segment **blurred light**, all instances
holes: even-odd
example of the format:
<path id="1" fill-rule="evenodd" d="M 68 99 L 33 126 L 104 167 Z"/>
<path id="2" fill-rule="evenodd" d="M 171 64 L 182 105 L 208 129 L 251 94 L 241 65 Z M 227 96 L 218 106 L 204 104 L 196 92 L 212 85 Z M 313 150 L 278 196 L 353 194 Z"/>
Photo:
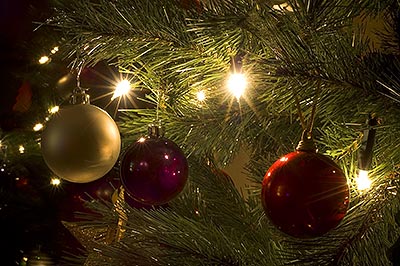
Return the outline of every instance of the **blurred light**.
<path id="1" fill-rule="evenodd" d="M 56 106 L 52 107 L 50 110 L 49 108 L 49 112 L 53 114 L 58 112 L 59 110 L 59 106 Z"/>
<path id="2" fill-rule="evenodd" d="M 273 7 L 272 8 L 276 10 L 280 10 L 285 11 L 293 12 L 293 8 L 287 3 L 283 3 L 281 4 L 277 4 L 273 5 Z"/>
<path id="3" fill-rule="evenodd" d="M 142 137 L 137 141 L 141 143 L 145 142 L 146 138 Z"/>
<path id="4" fill-rule="evenodd" d="M 47 56 L 43 56 L 37 61 L 41 64 L 44 64 L 48 62 L 49 62 L 50 58 Z"/>
<path id="5" fill-rule="evenodd" d="M 43 128 L 43 124 L 39 123 L 37 123 L 33 128 L 34 131 L 38 131 L 42 129 Z"/>
<path id="6" fill-rule="evenodd" d="M 238 99 L 241 97 L 245 90 L 247 86 L 247 81 L 245 75 L 241 73 L 234 73 L 236 74 L 231 74 L 228 80 L 228 88 L 237 99 Z"/>
<path id="7" fill-rule="evenodd" d="M 197 94 L 197 100 L 200 101 L 204 101 L 206 97 L 205 93 L 202 89 L 201 91 L 198 91 Z"/>
<path id="8" fill-rule="evenodd" d="M 111 99 L 112 100 L 116 99 L 117 98 L 127 94 L 129 91 L 131 87 L 130 82 L 127 80 L 123 80 L 119 82 L 116 87 L 113 95 Z"/>
<path id="9" fill-rule="evenodd" d="M 19 151 L 21 154 L 25 152 L 25 147 L 24 149 L 23 145 L 20 145 L 19 147 Z"/>
<path id="10" fill-rule="evenodd" d="M 23 257 L 23 261 L 27 262 L 28 260 L 28 258 L 27 257 Z"/>
<path id="11" fill-rule="evenodd" d="M 61 184 L 61 180 L 59 178 L 55 178 L 55 177 L 51 179 L 50 184 L 54 186 L 57 186 Z"/>
<path id="12" fill-rule="evenodd" d="M 368 171 L 364 170 L 359 170 L 359 174 L 357 178 L 356 177 L 357 188 L 360 192 L 365 191 L 370 189 L 372 183 L 368 175 Z"/>
<path id="13" fill-rule="evenodd" d="M 54 54 L 58 52 L 59 51 L 59 47 L 57 46 L 55 47 L 51 50 L 52 55 L 53 54 Z"/>

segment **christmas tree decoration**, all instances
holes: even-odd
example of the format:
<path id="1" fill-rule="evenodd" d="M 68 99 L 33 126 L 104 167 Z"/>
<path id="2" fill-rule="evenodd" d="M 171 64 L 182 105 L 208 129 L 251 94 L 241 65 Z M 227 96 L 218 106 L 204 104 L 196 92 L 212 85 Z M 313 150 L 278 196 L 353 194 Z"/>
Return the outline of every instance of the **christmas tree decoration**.
<path id="1" fill-rule="evenodd" d="M 124 95 L 127 95 L 129 92 L 131 88 L 131 85 L 129 81 L 125 79 L 117 83 L 115 90 L 111 99 L 112 100 L 113 100 Z"/>
<path id="2" fill-rule="evenodd" d="M 358 152 L 358 167 L 359 171 L 356 179 L 357 187 L 360 192 L 364 192 L 370 189 L 372 182 L 369 177 L 369 172 L 372 162 L 373 148 L 375 140 L 376 130 L 374 127 L 378 124 L 378 119 L 374 116 L 370 114 L 368 119 L 366 123 L 368 127 L 363 133 L 363 137 L 361 141 L 361 145 Z"/>
<path id="3" fill-rule="evenodd" d="M 317 153 L 314 145 L 312 139 L 303 134 L 303 138 L 295 152 L 287 154 L 275 162 L 268 170 L 262 183 L 262 203 L 266 214 L 275 225 L 283 232 L 294 237 L 303 238 L 308 238 L 321 236 L 337 226 L 346 214 L 349 203 L 349 190 L 346 178 L 338 165 L 332 160 L 324 155 Z"/>
<path id="4" fill-rule="evenodd" d="M 238 99 L 243 95 L 247 86 L 247 79 L 244 73 L 243 72 L 243 63 L 242 61 L 244 56 L 241 52 L 231 59 L 231 72 L 228 78 L 227 85 L 228 88 L 231 93 Z"/>
<path id="5" fill-rule="evenodd" d="M 88 95 L 84 94 L 74 93 L 75 104 L 62 108 L 51 118 L 42 134 L 41 146 L 43 158 L 48 166 L 57 176 L 68 181 L 78 183 L 85 183 L 93 181 L 102 177 L 115 165 L 119 155 L 121 142 L 118 128 L 113 119 L 104 111 L 96 106 L 92 105 L 88 103 Z"/>
<path id="6" fill-rule="evenodd" d="M 53 258 L 47 253 L 39 249 L 35 249 L 22 257 L 21 262 L 17 265 L 36 266 L 52 266 L 57 264 Z"/>
<path id="7" fill-rule="evenodd" d="M 132 198 L 141 203 L 151 205 L 161 205 L 167 203 L 178 195 L 183 189 L 186 183 L 188 175 L 188 165 L 187 160 L 182 151 L 175 143 L 160 134 L 160 127 L 153 125 L 149 127 L 149 136 L 146 138 L 142 138 L 131 145 L 124 154 L 121 164 L 120 174 L 122 183 L 126 191 Z"/>
<path id="8" fill-rule="evenodd" d="M 106 226 L 102 227 L 90 228 L 83 226 L 78 223 L 72 222 L 65 222 L 61 222 L 67 230 L 72 234 L 87 251 L 89 253 L 83 265 L 85 266 L 96 265 L 93 261 L 100 260 L 109 265 L 112 265 L 112 259 L 106 256 L 100 252 L 94 252 L 97 250 L 101 250 L 103 247 L 103 245 L 108 245 L 114 240 L 114 236 L 110 234 L 110 229 Z"/>
<path id="9" fill-rule="evenodd" d="M 82 183 L 71 183 L 63 184 L 63 188 L 66 196 L 62 199 L 58 205 L 59 216 L 61 220 L 68 221 L 79 221 L 83 217 L 78 217 L 77 213 L 92 213 L 92 211 L 87 207 L 86 202 L 89 202 L 93 200 L 98 200 L 108 202 L 112 202 L 112 197 L 114 192 L 120 185 L 120 180 L 117 175 L 113 170 L 105 176 L 101 178 L 91 182 L 80 184 Z"/>

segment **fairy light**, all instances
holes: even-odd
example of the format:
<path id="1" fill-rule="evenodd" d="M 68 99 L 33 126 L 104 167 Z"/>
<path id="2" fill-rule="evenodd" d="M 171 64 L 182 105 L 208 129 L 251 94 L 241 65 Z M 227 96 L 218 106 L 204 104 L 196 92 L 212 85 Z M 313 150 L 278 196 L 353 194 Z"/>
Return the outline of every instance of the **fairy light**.
<path id="1" fill-rule="evenodd" d="M 146 138 L 142 137 L 140 137 L 138 141 L 140 143 L 141 143 L 145 142 Z"/>
<path id="2" fill-rule="evenodd" d="M 369 174 L 368 170 L 370 169 L 372 163 L 373 149 L 374 144 L 375 140 L 376 130 L 375 126 L 379 123 L 378 119 L 371 113 L 368 118 L 366 123 L 368 127 L 363 131 L 363 137 L 361 141 L 361 145 L 358 152 L 358 167 L 359 171 L 358 176 L 356 179 L 357 189 L 361 192 L 367 191 L 371 188 L 372 182 L 370 178 L 369 179 Z"/>
<path id="3" fill-rule="evenodd" d="M 231 93 L 238 99 L 242 96 L 247 86 L 247 80 L 244 74 L 242 73 L 232 73 L 229 78 L 228 81 L 228 87 Z"/>
<path id="4" fill-rule="evenodd" d="M 52 179 L 51 177 L 50 184 L 54 186 L 59 186 L 61 184 L 61 180 L 59 178 L 53 177 Z"/>
<path id="5" fill-rule="evenodd" d="M 359 173 L 357 178 L 356 179 L 357 189 L 361 192 L 363 192 L 369 190 L 371 187 L 372 182 L 370 178 L 369 177 L 368 171 L 364 170 L 359 170 Z"/>
<path id="6" fill-rule="evenodd" d="M 59 106 L 55 106 L 51 108 L 50 107 L 49 112 L 52 114 L 54 114 L 58 112 L 59 110 Z"/>
<path id="7" fill-rule="evenodd" d="M 39 130 L 43 129 L 43 124 L 39 123 L 37 123 L 33 128 L 34 131 L 41 131 Z"/>
<path id="8" fill-rule="evenodd" d="M 25 149 L 23 145 L 20 145 L 19 147 L 19 151 L 22 155 L 25 151 Z"/>
<path id="9" fill-rule="evenodd" d="M 230 66 L 230 74 L 228 78 L 227 85 L 227 86 L 229 90 L 237 99 L 238 100 L 243 94 L 244 93 L 247 86 L 247 79 L 243 72 L 243 63 L 244 53 L 240 51 L 231 59 Z"/>
<path id="10" fill-rule="evenodd" d="M 279 4 L 276 4 L 271 7 L 276 10 L 280 10 L 284 11 L 293 12 L 293 8 L 287 3 L 283 3 Z"/>
<path id="11" fill-rule="evenodd" d="M 113 95 L 111 99 L 112 100 L 113 100 L 124 95 L 128 94 L 131 88 L 131 85 L 129 81 L 127 80 L 123 80 L 119 82 L 116 87 Z"/>
<path id="12" fill-rule="evenodd" d="M 197 100 L 201 102 L 205 100 L 206 96 L 204 91 L 202 90 L 200 91 L 198 91 L 196 97 L 197 95 Z"/>
<path id="13" fill-rule="evenodd" d="M 58 52 L 59 51 L 59 47 L 57 46 L 55 46 L 51 51 L 52 54 L 54 54 Z"/>
<path id="14" fill-rule="evenodd" d="M 44 64 L 48 62 L 49 62 L 50 58 L 47 56 L 43 56 L 37 61 L 41 64 Z"/>

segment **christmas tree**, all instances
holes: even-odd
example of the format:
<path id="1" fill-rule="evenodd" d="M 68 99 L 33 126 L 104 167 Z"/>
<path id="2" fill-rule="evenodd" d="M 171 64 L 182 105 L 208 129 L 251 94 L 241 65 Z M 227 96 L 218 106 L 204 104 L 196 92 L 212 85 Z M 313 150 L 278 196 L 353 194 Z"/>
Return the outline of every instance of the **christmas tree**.
<path id="1" fill-rule="evenodd" d="M 7 164 L 21 161 L 21 153 L 35 157 L 46 168 L 41 175 L 55 173 L 68 188 L 62 194 L 75 194 L 85 191 L 88 197 L 74 218 L 61 216 L 64 226 L 76 236 L 86 250 L 85 256 L 67 256 L 64 263 L 94 265 L 399 265 L 399 179 L 400 145 L 398 139 L 400 120 L 399 2 L 395 1 L 304 0 L 292 1 L 173 0 L 131 1 L 82 0 L 73 2 L 61 1 L 54 3 L 54 13 L 41 27 L 56 30 L 63 62 L 67 63 L 71 73 L 66 76 L 78 82 L 64 86 L 58 81 L 50 101 L 41 106 L 60 105 L 60 111 L 47 112 L 39 108 L 35 114 L 43 117 L 44 128 L 32 133 L 35 137 L 18 138 L 19 132 L 7 138 Z M 97 195 L 87 190 L 98 188 L 102 182 L 112 183 L 112 198 Z M 111 86 L 97 89 L 99 80 Z M 109 89 L 122 79 L 115 91 Z M 104 73 L 91 76 L 93 69 Z"/>

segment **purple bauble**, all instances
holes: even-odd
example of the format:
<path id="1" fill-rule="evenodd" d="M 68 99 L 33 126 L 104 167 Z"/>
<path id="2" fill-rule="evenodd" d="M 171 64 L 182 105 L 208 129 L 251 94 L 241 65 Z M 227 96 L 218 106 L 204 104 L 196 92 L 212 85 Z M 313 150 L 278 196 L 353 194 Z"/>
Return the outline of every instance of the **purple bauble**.
<path id="1" fill-rule="evenodd" d="M 145 139 L 143 138 L 132 144 L 127 150 L 121 162 L 121 173 L 120 173 L 122 184 L 129 195 L 135 200 L 141 203 L 149 205 L 161 205 L 167 203 L 178 195 L 183 189 L 186 183 L 188 176 L 188 165 L 187 160 L 182 151 L 175 143 L 168 139 L 163 137 L 150 137 Z"/>

